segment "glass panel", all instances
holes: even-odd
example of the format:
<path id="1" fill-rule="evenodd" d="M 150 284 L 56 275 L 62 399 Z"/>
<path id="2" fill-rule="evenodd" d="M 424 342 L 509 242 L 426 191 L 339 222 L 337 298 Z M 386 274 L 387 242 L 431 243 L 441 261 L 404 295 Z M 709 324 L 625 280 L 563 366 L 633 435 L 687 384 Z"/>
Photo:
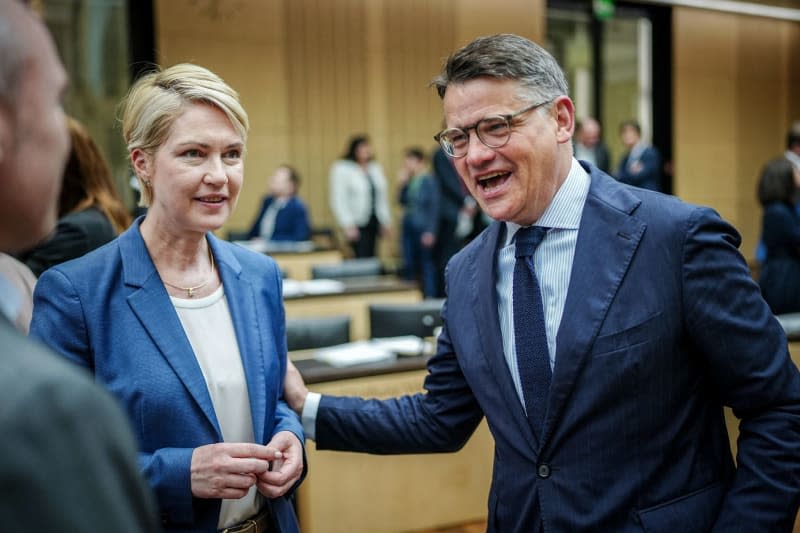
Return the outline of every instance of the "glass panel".
<path id="1" fill-rule="evenodd" d="M 127 154 L 116 119 L 117 106 L 129 87 L 129 48 L 127 0 L 43 0 L 42 5 L 45 21 L 51 31 L 70 78 L 70 87 L 65 104 L 66 112 L 83 122 L 108 159 L 123 198 L 130 204 L 131 193 L 129 184 L 130 172 L 127 160 Z"/>
<path id="2" fill-rule="evenodd" d="M 651 27 L 648 19 L 642 17 L 624 18 L 618 17 L 605 22 L 602 40 L 602 53 L 604 68 L 602 79 L 602 104 L 606 127 L 605 140 L 609 145 L 612 155 L 612 169 L 616 168 L 617 163 L 625 150 L 620 141 L 617 128 L 621 122 L 632 119 L 637 120 L 642 128 L 642 139 L 646 142 L 651 142 L 652 133 L 651 54 Z"/>
<path id="3" fill-rule="evenodd" d="M 570 91 L 576 107 L 576 115 L 579 119 L 589 116 L 595 116 L 594 101 L 594 68 L 591 40 L 591 18 L 585 12 L 567 9 L 549 8 L 547 19 L 547 48 L 559 62 L 563 69 L 570 87 Z"/>

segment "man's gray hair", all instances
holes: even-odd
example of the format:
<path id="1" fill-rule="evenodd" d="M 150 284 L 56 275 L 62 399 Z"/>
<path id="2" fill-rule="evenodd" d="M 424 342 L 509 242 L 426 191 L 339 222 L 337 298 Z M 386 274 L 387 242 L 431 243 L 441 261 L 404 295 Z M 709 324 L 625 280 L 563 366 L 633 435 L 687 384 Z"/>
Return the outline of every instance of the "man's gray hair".
<path id="1" fill-rule="evenodd" d="M 548 101 L 563 95 L 568 95 L 568 84 L 561 68 L 549 52 L 532 41 L 514 34 L 499 34 L 477 38 L 448 57 L 441 72 L 431 83 L 437 90 L 439 95 L 443 99 L 448 86 L 483 77 L 519 81 L 524 92 L 523 96 Z"/>

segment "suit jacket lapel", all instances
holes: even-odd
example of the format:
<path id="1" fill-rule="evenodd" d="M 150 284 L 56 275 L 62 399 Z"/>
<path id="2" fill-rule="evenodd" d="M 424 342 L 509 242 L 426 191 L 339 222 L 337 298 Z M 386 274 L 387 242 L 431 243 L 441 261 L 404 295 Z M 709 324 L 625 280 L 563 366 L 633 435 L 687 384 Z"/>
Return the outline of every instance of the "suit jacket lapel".
<path id="1" fill-rule="evenodd" d="M 119 241 L 124 281 L 131 291 L 127 299 L 130 306 L 156 347 L 168 361 L 178 377 L 182 382 L 216 431 L 220 441 L 222 436 L 204 377 L 176 312 L 162 283 L 139 231 L 139 223 L 137 223 L 119 237 Z"/>
<path id="2" fill-rule="evenodd" d="M 646 224 L 631 215 L 640 202 L 632 193 L 596 169 L 592 169 L 592 181 L 581 220 L 569 286 L 563 314 L 557 337 L 557 350 L 543 434 L 546 442 L 560 416 L 587 358 L 593 343 L 646 228 Z"/>
<path id="3" fill-rule="evenodd" d="M 213 236 L 209 234 L 209 241 L 216 259 L 224 287 L 228 305 L 235 330 L 247 383 L 255 441 L 264 443 L 266 407 L 267 402 L 265 381 L 264 352 L 261 340 L 265 338 L 263 320 L 259 320 L 254 291 L 252 284 L 242 273 L 241 265 L 229 249 Z"/>
<path id="4" fill-rule="evenodd" d="M 503 224 L 495 222 L 479 236 L 483 241 L 469 259 L 470 286 L 475 287 L 472 307 L 481 345 L 481 349 L 491 373 L 497 383 L 497 390 L 503 397 L 503 402 L 508 408 L 521 433 L 534 450 L 538 449 L 538 442 L 528 421 L 520 401 L 505 358 L 497 308 L 498 304 L 496 286 L 496 255 L 500 246 Z"/>

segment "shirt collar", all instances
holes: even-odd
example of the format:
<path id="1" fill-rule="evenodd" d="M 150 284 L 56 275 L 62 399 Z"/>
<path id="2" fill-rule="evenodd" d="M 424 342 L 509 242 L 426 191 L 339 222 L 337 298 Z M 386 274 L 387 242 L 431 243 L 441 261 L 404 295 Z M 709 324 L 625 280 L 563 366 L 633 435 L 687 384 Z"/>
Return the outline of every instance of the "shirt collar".
<path id="1" fill-rule="evenodd" d="M 588 192 L 590 183 L 590 177 L 577 160 L 573 158 L 567 177 L 542 215 L 534 225 L 554 228 L 575 230 L 579 228 L 581 216 Z M 522 226 L 509 221 L 504 224 L 506 229 L 505 246 L 510 244 L 516 232 Z"/>

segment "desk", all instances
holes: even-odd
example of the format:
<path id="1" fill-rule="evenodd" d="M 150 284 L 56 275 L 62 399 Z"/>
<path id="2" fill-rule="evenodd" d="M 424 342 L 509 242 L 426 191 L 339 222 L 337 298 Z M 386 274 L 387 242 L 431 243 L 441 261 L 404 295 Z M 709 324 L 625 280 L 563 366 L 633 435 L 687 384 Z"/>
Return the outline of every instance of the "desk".
<path id="1" fill-rule="evenodd" d="M 300 280 L 307 280 L 311 279 L 311 269 L 312 265 L 326 263 L 336 263 L 342 261 L 342 255 L 340 251 L 336 249 L 318 249 L 313 251 L 303 252 L 268 252 L 268 255 L 274 259 L 289 278 Z"/>
<path id="2" fill-rule="evenodd" d="M 308 294 L 300 296 L 286 296 L 283 301 L 287 318 L 317 317 L 345 315 L 351 316 L 351 340 L 369 339 L 370 335 L 369 324 L 369 304 L 374 303 L 414 303 L 422 300 L 422 295 L 416 283 L 398 279 L 392 276 L 369 276 L 371 277 L 341 279 L 344 291 L 326 294 Z"/>
<path id="3" fill-rule="evenodd" d="M 310 472 L 298 492 L 298 507 L 301 530 L 305 533 L 388 533 L 437 528 L 443 526 L 486 519 L 494 447 L 492 437 L 484 420 L 461 452 L 447 454 L 381 456 L 316 450 L 312 441 L 308 441 L 306 449 Z M 315 369 L 313 360 L 299 361 L 297 365 L 309 382 L 324 375 L 324 382 L 319 382 L 310 387 L 314 392 L 372 397 L 387 397 L 420 391 L 427 370 L 415 369 L 424 367 L 425 357 L 400 357 L 395 365 L 354 367 L 341 369 Z M 352 377 L 354 372 L 374 373 L 366 377 Z"/>
<path id="4" fill-rule="evenodd" d="M 311 266 L 320 263 L 334 263 L 342 261 L 342 254 L 337 248 L 321 247 L 310 241 L 294 242 L 266 242 L 262 240 L 235 240 L 234 243 L 259 253 L 265 253 L 275 260 L 288 278 L 299 280 L 311 280 Z"/>

